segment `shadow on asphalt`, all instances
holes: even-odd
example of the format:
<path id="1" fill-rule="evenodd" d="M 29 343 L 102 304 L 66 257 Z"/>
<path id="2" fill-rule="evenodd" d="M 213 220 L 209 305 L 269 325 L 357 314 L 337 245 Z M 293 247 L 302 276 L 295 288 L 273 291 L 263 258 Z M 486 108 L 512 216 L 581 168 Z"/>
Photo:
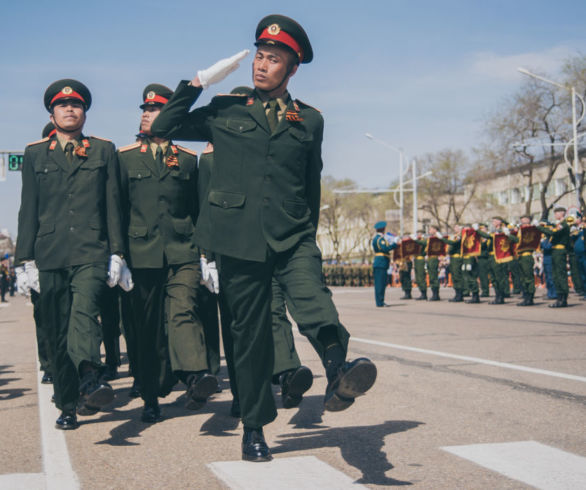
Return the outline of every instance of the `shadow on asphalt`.
<path id="1" fill-rule="evenodd" d="M 27 392 L 32 390 L 29 388 L 10 388 L 6 389 L 0 389 L 0 400 L 8 400 L 21 397 Z M 8 378 L 3 376 L 10 374 L 14 374 L 15 371 L 11 370 L 12 366 L 10 365 L 0 365 L 0 386 L 3 386 L 12 382 L 20 380 L 21 378 L 12 377 Z"/>

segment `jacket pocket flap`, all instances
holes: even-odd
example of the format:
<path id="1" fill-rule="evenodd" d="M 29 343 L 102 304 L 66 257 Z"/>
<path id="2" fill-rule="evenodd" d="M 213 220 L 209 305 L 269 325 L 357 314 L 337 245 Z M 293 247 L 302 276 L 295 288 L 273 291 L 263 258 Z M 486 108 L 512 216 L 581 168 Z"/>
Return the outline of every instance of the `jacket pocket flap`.
<path id="1" fill-rule="evenodd" d="M 293 127 L 289 129 L 289 133 L 296 139 L 302 142 L 308 142 L 313 140 L 313 136 L 311 134 L 307 134 L 306 132 L 301 130 Z"/>
<path id="2" fill-rule="evenodd" d="M 59 167 L 56 163 L 50 162 L 42 162 L 38 164 L 36 163 L 35 162 L 34 168 L 36 173 L 46 173 L 50 172 L 57 171 Z"/>
<path id="3" fill-rule="evenodd" d="M 288 214 L 295 218 L 299 219 L 303 217 L 306 213 L 308 209 L 306 202 L 302 200 L 283 200 L 283 207 Z"/>
<path id="4" fill-rule="evenodd" d="M 147 226 L 135 225 L 131 226 L 130 226 L 128 231 L 128 235 L 133 238 L 143 238 L 147 236 L 148 228 Z"/>
<path id="5" fill-rule="evenodd" d="M 245 194 L 229 192 L 213 190 L 209 192 L 208 199 L 210 203 L 223 208 L 231 208 L 242 207 L 245 202 L 246 198 Z"/>
<path id="6" fill-rule="evenodd" d="M 106 164 L 104 161 L 100 160 L 88 160 L 84 162 L 83 162 L 81 166 L 81 168 L 86 169 L 96 169 L 105 166 Z"/>
<path id="7" fill-rule="evenodd" d="M 253 130 L 256 126 L 256 122 L 250 120 L 242 119 L 244 120 L 228 119 L 226 123 L 227 128 L 233 131 L 237 132 L 242 133 Z"/>
<path id="8" fill-rule="evenodd" d="M 39 227 L 37 234 L 37 236 L 41 236 L 46 235 L 50 233 L 54 233 L 55 227 L 54 223 L 41 223 Z"/>
<path id="9" fill-rule="evenodd" d="M 189 217 L 182 219 L 172 219 L 173 226 L 176 232 L 181 235 L 188 235 L 192 232 L 193 228 L 193 223 L 191 217 Z"/>
<path id="10" fill-rule="evenodd" d="M 128 174 L 130 179 L 140 179 L 144 178 L 149 177 L 151 176 L 151 172 L 149 169 L 143 168 L 138 169 L 130 168 L 128 170 Z"/>

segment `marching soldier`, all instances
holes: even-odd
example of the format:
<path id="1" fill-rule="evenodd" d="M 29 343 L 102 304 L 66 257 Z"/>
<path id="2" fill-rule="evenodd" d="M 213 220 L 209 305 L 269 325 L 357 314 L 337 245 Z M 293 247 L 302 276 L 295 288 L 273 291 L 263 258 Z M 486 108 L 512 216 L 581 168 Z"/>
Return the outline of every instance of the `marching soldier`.
<path id="1" fill-rule="evenodd" d="M 167 139 L 151 136 L 151 125 L 172 95 L 172 91 L 163 85 L 149 84 L 143 92 L 141 132 L 145 137 L 133 144 L 119 150 L 122 188 L 122 209 L 129 242 L 129 260 L 136 286 L 129 298 L 133 317 L 130 324 L 136 344 L 136 374 L 144 406 L 141 418 L 143 422 L 154 423 L 162 419 L 158 398 L 170 389 L 162 386 L 167 378 L 165 365 L 169 354 L 172 371 L 187 387 L 188 408 L 200 409 L 218 388 L 217 378 L 209 372 L 204 332 L 197 308 L 199 283 L 201 276 L 198 251 L 194 238 L 198 210 L 197 187 L 197 158 L 195 152 L 177 145 Z"/>
<path id="2" fill-rule="evenodd" d="M 397 247 L 395 243 L 389 243 L 385 235 L 386 221 L 379 221 L 374 226 L 376 233 L 372 241 L 372 245 L 375 256 L 373 262 L 373 273 L 374 281 L 375 301 L 376 307 L 387 307 L 391 305 L 384 303 L 385 292 L 388 282 L 388 276 L 387 272 L 390 264 L 390 259 L 389 252 Z"/>
<path id="3" fill-rule="evenodd" d="M 254 94 L 215 97 L 208 106 L 187 112 L 204 88 L 223 79 L 238 66 L 246 51 L 202 71 L 190 82 L 181 82 L 173 97 L 154 124 L 153 135 L 213 142 L 215 155 L 208 198 L 200 213 L 197 230 L 200 246 L 221 255 L 220 272 L 221 285 L 233 316 L 232 328 L 237 382 L 244 428 L 242 455 L 244 460 L 267 461 L 272 459 L 261 428 L 277 416 L 270 384 L 274 363 L 273 354 L 270 299 L 272 277 L 276 278 L 283 287 L 291 311 L 300 329 L 309 339 L 322 358 L 328 381 L 324 402 L 326 410 L 344 410 L 373 385 L 376 377 L 376 367 L 371 361 L 363 358 L 350 363 L 345 360 L 349 334 L 341 324 L 329 291 L 322 280 L 321 257 L 315 238 L 319 215 L 323 119 L 317 110 L 289 96 L 286 85 L 301 63 L 311 62 L 313 55 L 311 45 L 303 29 L 294 20 L 278 15 L 269 15 L 258 24 L 255 37 L 257 49 L 253 63 Z M 227 229 L 233 240 L 224 240 Z"/>
<path id="4" fill-rule="evenodd" d="M 125 248 L 121 228 L 119 200 L 119 170 L 114 145 L 108 141 L 83 135 L 82 131 L 91 102 L 91 94 L 85 85 L 71 78 L 53 82 L 44 93 L 44 104 L 56 129 L 55 138 L 45 138 L 26 147 L 24 160 L 22 196 L 16 254 L 19 261 L 26 261 L 25 268 L 34 261 L 39 271 L 41 313 L 48 332 L 54 382 L 55 404 L 61 412 L 55 428 L 67 430 L 77 428 L 76 406 L 82 414 L 94 413 L 111 402 L 115 396 L 112 387 L 99 380 L 102 368 L 100 356 L 101 327 L 98 321 L 101 297 L 107 285 L 114 287 L 123 273 L 128 274 L 123 255 Z"/>
<path id="5" fill-rule="evenodd" d="M 413 264 L 410 257 L 405 257 L 400 259 L 399 266 L 399 278 L 403 292 L 403 296 L 400 298 L 405 300 L 412 299 L 412 279 L 411 277 Z"/>
<path id="6" fill-rule="evenodd" d="M 556 291 L 557 299 L 555 303 L 548 305 L 553 308 L 567 307 L 567 300 L 569 289 L 567 275 L 567 249 L 570 239 L 570 226 L 565 217 L 566 209 L 562 206 L 554 208 L 554 216 L 556 221 L 554 229 L 549 228 L 543 223 L 536 227 L 545 235 L 550 237 L 552 248 L 552 264 L 553 280 Z"/>
<path id="7" fill-rule="evenodd" d="M 518 262 L 520 273 L 521 288 L 523 295 L 523 300 L 516 306 L 533 306 L 534 304 L 535 285 L 534 268 L 534 262 L 533 251 L 522 251 L 518 253 Z M 520 227 L 531 225 L 532 216 L 524 215 L 520 219 Z M 519 243 L 519 237 L 511 235 L 510 239 L 516 243 Z"/>
<path id="8" fill-rule="evenodd" d="M 423 238 L 424 230 L 418 230 L 416 235 L 412 235 L 411 238 L 420 246 L 418 254 L 414 258 L 415 280 L 420 292 L 420 296 L 415 300 L 427 300 L 427 288 L 426 265 L 425 259 L 426 255 L 427 240 Z"/>
<path id="9" fill-rule="evenodd" d="M 463 253 L 462 258 L 462 270 L 463 280 L 466 286 L 466 289 L 469 290 L 472 296 L 466 303 L 471 304 L 480 304 L 479 294 L 478 273 L 478 265 L 476 257 L 469 254 Z M 467 229 L 471 227 L 471 225 L 466 225 Z"/>
<path id="10" fill-rule="evenodd" d="M 490 283 L 489 279 L 490 263 L 489 246 L 488 248 L 489 241 L 483 236 L 481 236 L 481 253 L 477 258 L 479 282 L 480 282 L 480 297 L 489 297 L 489 288 Z M 487 225 L 484 223 L 478 223 L 479 230 L 487 234 Z"/>
<path id="11" fill-rule="evenodd" d="M 450 260 L 449 268 L 452 278 L 452 285 L 456 295 L 448 301 L 453 302 L 463 302 L 464 283 L 462 271 L 461 240 L 461 226 L 457 224 L 454 227 L 454 235 L 451 237 L 443 237 L 442 240 L 449 246 L 448 253 Z"/>
<path id="12" fill-rule="evenodd" d="M 430 225 L 428 231 L 429 236 L 427 240 L 427 251 L 428 255 L 427 262 L 427 269 L 429 278 L 429 282 L 432 293 L 431 301 L 440 301 L 439 292 L 440 285 L 439 278 L 439 255 L 430 255 L 430 247 L 429 245 L 431 237 L 435 237 L 441 240 L 442 236 L 438 226 Z"/>
<path id="13" fill-rule="evenodd" d="M 505 295 L 508 287 L 507 282 L 507 268 L 506 263 L 500 263 L 497 259 L 495 249 L 495 234 L 499 233 L 503 233 L 507 234 L 508 229 L 503 219 L 498 216 L 492 217 L 492 225 L 494 232 L 490 234 L 479 229 L 477 230 L 480 236 L 486 238 L 488 242 L 491 269 L 490 271 L 493 282 L 493 286 L 495 290 L 495 299 L 489 304 L 504 304 Z M 476 224 L 474 228 L 479 228 Z"/>

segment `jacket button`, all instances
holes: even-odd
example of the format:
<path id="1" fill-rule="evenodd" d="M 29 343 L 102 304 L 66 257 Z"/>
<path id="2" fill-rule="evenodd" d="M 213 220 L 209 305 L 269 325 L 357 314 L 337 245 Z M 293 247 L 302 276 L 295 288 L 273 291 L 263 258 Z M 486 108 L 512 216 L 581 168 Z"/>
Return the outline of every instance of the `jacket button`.
<path id="1" fill-rule="evenodd" d="M 229 207 L 228 206 L 228 205 L 227 201 L 223 201 L 222 203 L 222 207 L 225 208 Z"/>
<path id="2" fill-rule="evenodd" d="M 138 174 L 137 177 L 138 178 L 140 179 L 142 176 L 141 174 Z"/>
<path id="3" fill-rule="evenodd" d="M 72 225 L 69 229 L 72 233 L 75 229 Z"/>
<path id="4" fill-rule="evenodd" d="M 44 171 L 44 173 L 48 173 L 48 168 L 45 168 Z"/>

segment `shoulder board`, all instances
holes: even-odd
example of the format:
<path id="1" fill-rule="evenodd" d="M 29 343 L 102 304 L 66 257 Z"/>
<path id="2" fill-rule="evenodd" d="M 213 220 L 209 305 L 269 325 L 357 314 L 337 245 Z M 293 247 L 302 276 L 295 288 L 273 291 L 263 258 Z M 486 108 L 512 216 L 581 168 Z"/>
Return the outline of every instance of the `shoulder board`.
<path id="1" fill-rule="evenodd" d="M 294 101 L 305 108 L 309 108 L 321 113 L 322 112 L 318 109 L 309 105 L 298 99 L 297 99 Z"/>
<path id="2" fill-rule="evenodd" d="M 108 139 L 98 137 L 91 135 L 93 136 L 89 136 L 90 138 L 99 140 L 111 143 L 112 141 Z"/>
<path id="3" fill-rule="evenodd" d="M 231 94 L 216 94 L 215 98 L 216 97 L 248 97 L 248 95 L 246 94 L 241 94 L 237 93 L 233 94 L 229 93 Z"/>
<path id="4" fill-rule="evenodd" d="M 50 138 L 48 137 L 46 137 L 42 139 L 31 143 L 27 144 L 27 146 L 31 146 L 39 144 L 45 142 L 49 141 Z"/>
<path id="5" fill-rule="evenodd" d="M 137 142 L 120 148 L 117 150 L 120 152 L 125 152 L 133 149 L 138 148 L 142 145 L 141 144 L 140 142 Z"/>
<path id="6" fill-rule="evenodd" d="M 191 149 L 185 147 L 179 146 L 181 145 L 176 145 L 178 149 L 182 150 L 184 152 L 194 156 L 197 156 L 197 152 Z"/>

